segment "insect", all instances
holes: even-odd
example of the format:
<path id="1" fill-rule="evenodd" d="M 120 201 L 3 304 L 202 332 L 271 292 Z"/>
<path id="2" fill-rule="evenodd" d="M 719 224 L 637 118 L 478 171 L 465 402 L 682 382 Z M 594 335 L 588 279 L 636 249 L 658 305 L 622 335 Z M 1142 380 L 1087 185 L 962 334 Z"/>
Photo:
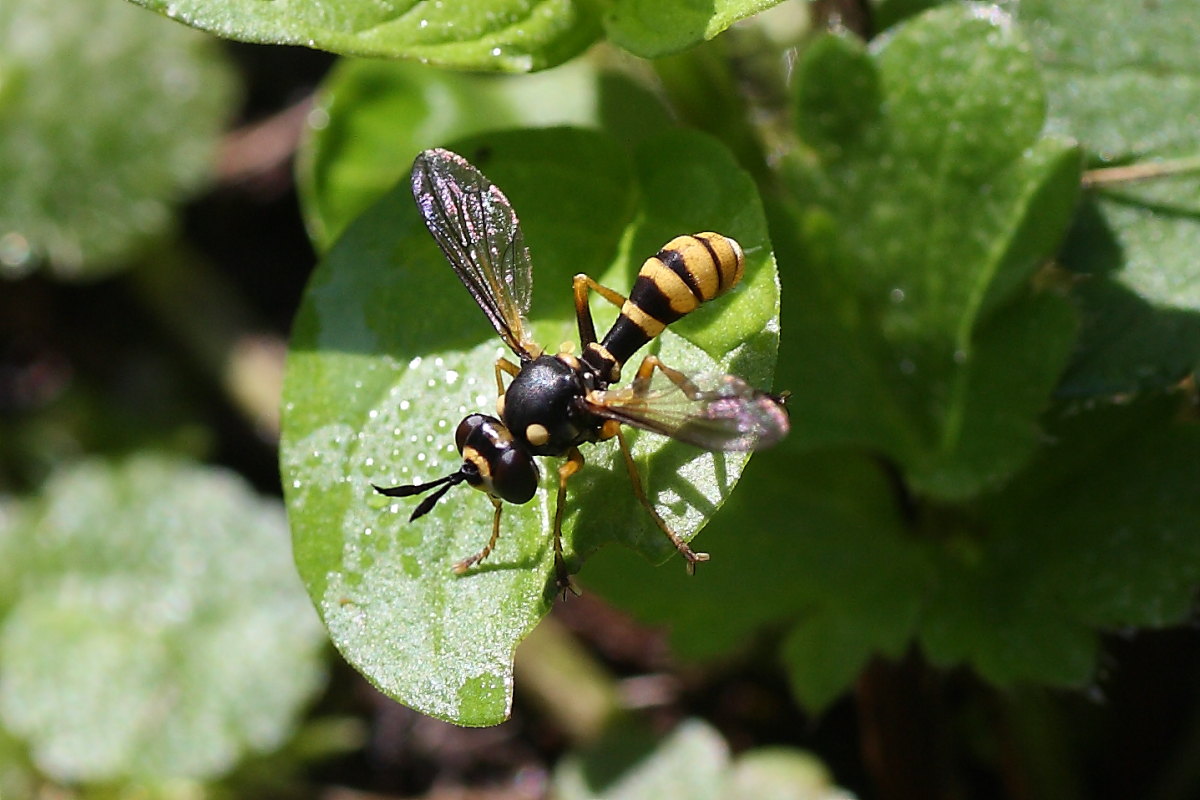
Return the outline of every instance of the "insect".
<path id="1" fill-rule="evenodd" d="M 626 361 L 674 321 L 738 284 L 744 269 L 744 254 L 735 240 L 709 231 L 675 238 L 642 265 L 628 299 L 581 273 L 573 277 L 574 302 L 581 350 L 577 356 L 569 342 L 553 355 L 531 340 L 524 318 L 531 302 L 532 266 L 517 216 L 503 192 L 461 156 L 442 148 L 419 153 L 412 169 L 412 191 L 423 220 L 456 273 L 520 364 L 503 357 L 496 360 L 497 416 L 471 413 L 457 427 L 455 441 L 463 460 L 458 470 L 428 483 L 373 488 L 383 496 L 404 497 L 430 492 L 411 513 L 410 522 L 427 513 L 454 486 L 463 482 L 486 493 L 494 508 L 491 537 L 483 548 L 453 565 L 459 575 L 487 558 L 498 543 L 503 503 L 523 504 L 533 498 L 540 478 L 535 456 L 566 456 L 560 466 L 553 530 L 556 581 L 563 591 L 571 587 L 562 549 L 561 525 L 567 481 L 585 464 L 579 445 L 617 437 L 637 499 L 686 561 L 689 572 L 709 555 L 693 551 L 667 524 L 648 500 L 621 425 L 631 425 L 710 450 L 741 451 L 764 448 L 780 440 L 790 428 L 781 397 L 757 390 L 732 374 L 709 380 L 696 380 L 670 367 L 653 355 L 644 356 L 629 388 L 613 388 Z M 591 290 L 620 308 L 619 316 L 602 340 L 598 340 L 588 302 Z"/>

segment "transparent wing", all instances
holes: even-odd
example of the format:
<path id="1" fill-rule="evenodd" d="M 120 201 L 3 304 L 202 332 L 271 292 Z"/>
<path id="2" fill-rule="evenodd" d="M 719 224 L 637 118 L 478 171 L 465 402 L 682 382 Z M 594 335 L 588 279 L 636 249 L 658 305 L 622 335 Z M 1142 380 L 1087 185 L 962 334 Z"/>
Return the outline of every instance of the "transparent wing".
<path id="1" fill-rule="evenodd" d="M 682 387 L 657 371 L 648 391 L 640 395 L 630 388 L 590 392 L 585 400 L 588 409 L 597 415 L 665 435 L 708 450 L 731 451 L 759 450 L 775 444 L 786 435 L 790 427 L 788 416 L 779 397 L 757 390 L 738 377 L 731 375 L 707 376 L 691 379 L 691 386 Z"/>
<path id="2" fill-rule="evenodd" d="M 504 194 L 464 158 L 448 150 L 430 149 L 419 154 L 414 162 L 411 181 L 414 198 L 426 225 L 458 276 L 506 344 L 520 357 L 532 357 L 539 349 L 530 339 L 524 321 L 530 302 L 532 283 L 532 266 L 517 216 Z"/>

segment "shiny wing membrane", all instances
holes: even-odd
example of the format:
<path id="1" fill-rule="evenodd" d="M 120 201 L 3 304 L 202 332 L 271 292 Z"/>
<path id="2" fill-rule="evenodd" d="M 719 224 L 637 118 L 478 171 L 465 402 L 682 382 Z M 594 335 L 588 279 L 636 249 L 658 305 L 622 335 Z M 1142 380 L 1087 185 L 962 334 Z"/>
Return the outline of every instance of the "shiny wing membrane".
<path id="1" fill-rule="evenodd" d="M 448 150 L 430 149 L 419 154 L 414 162 L 411 181 L 414 198 L 426 225 L 458 276 L 506 344 L 523 360 L 534 357 L 540 350 L 531 340 L 523 318 L 529 309 L 532 284 L 532 266 L 517 216 L 504 194 L 464 158 Z"/>
<path id="2" fill-rule="evenodd" d="M 708 450 L 719 451 L 742 451 L 763 449 L 776 443 L 786 435 L 791 425 L 780 398 L 753 388 L 743 380 L 733 375 L 708 376 L 692 379 L 693 387 L 686 390 L 657 372 L 647 393 L 640 395 L 630 388 L 590 392 L 585 401 L 589 411 L 600 416 L 664 435 Z"/>

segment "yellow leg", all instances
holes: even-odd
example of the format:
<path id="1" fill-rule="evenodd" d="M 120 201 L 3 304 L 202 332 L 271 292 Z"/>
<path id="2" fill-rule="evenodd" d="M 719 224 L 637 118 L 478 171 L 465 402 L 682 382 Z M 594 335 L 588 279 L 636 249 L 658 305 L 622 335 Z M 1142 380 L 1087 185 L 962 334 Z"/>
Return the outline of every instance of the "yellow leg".
<path id="1" fill-rule="evenodd" d="M 500 536 L 500 525 L 502 510 L 502 502 L 498 499 L 489 495 L 489 499 L 494 507 L 494 513 L 491 537 L 485 547 L 477 553 L 462 560 L 453 565 L 453 571 L 457 574 L 463 574 L 471 567 L 481 562 L 489 556 L 497 543 Z"/>
<path id="2" fill-rule="evenodd" d="M 512 377 L 516 377 L 520 372 L 520 367 L 512 363 L 505 357 L 498 357 L 495 363 L 495 376 L 497 384 L 498 396 L 504 395 L 506 390 L 503 381 L 502 374 L 506 373 Z"/>
<path id="3" fill-rule="evenodd" d="M 627 470 L 630 476 L 635 496 L 654 520 L 656 524 L 686 560 L 686 567 L 689 574 L 694 574 L 696 563 L 709 560 L 709 554 L 694 551 L 663 520 L 647 497 L 626 439 L 623 433 L 618 429 L 616 433 Z"/>
<path id="4" fill-rule="evenodd" d="M 584 458 L 577 448 L 571 447 L 567 454 L 567 459 L 558 469 L 560 481 L 556 501 L 553 532 L 553 541 L 556 577 L 556 582 L 565 597 L 567 591 L 578 594 L 571 583 L 563 555 L 561 532 L 561 526 L 565 499 L 567 480 L 584 466 Z"/>
<path id="5" fill-rule="evenodd" d="M 685 375 L 679 371 L 667 366 L 656 355 L 649 355 L 644 358 L 639 367 L 632 383 L 631 388 L 635 395 L 642 396 L 648 392 L 652 376 L 655 369 L 659 370 L 690 398 L 697 398 L 701 393 L 697 386 Z"/>
<path id="6" fill-rule="evenodd" d="M 626 298 L 617 292 L 600 284 L 585 274 L 580 273 L 574 276 L 573 281 L 574 301 L 581 346 L 585 347 L 589 344 L 594 343 L 597 339 L 588 301 L 588 290 L 595 291 L 605 299 L 619 308 L 626 302 Z"/>
<path id="7" fill-rule="evenodd" d="M 498 391 L 496 407 L 498 417 L 503 418 L 504 414 L 504 405 L 506 390 L 503 380 L 503 373 L 506 373 L 515 378 L 520 372 L 520 367 L 512 363 L 502 356 L 495 361 L 495 377 Z"/>

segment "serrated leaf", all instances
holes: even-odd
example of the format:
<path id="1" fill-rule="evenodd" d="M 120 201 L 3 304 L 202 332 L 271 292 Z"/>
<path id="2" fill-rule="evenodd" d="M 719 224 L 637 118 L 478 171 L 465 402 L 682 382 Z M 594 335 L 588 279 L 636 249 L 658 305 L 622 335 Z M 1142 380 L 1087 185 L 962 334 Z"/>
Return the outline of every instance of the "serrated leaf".
<path id="1" fill-rule="evenodd" d="M 1097 186 L 1089 196 L 1063 253 L 1063 264 L 1088 277 L 1077 287 L 1085 322 L 1078 351 L 1060 389 L 1069 396 L 1106 396 L 1165 388 L 1191 373 L 1200 363 L 1200 275 L 1194 255 L 1200 245 L 1200 183 L 1194 159 L 1200 147 L 1200 133 L 1189 110 L 1200 104 L 1200 55 L 1194 45 L 1194 9 L 1180 3 L 1146 4 L 1130 0 L 1097 2 L 1025 0 L 1018 5 L 1018 17 L 1030 32 L 1031 45 L 1047 77 L 1050 129 L 1077 138 L 1088 151 L 1095 166 L 1168 166 L 1173 159 L 1186 159 L 1192 166 L 1154 180 Z"/>
<path id="2" fill-rule="evenodd" d="M 259 0 L 130 0 L 179 21 L 226 38 L 258 43 L 302 45 L 347 55 L 401 58 L 464 69 L 510 72 L 529 72 L 559 64 L 581 52 L 600 35 L 600 22 L 592 3 L 578 0 L 461 0 L 451 3 L 438 0 L 412 0 L 383 4 L 366 0 L 349 0 L 319 4 L 286 0 L 265 3 Z"/>
<path id="3" fill-rule="evenodd" d="M 919 492 L 950 499 L 966 497 L 1014 472 L 1036 445 L 1036 420 L 1063 365 L 1075 329 L 1060 299 L 1031 293 L 1025 288 L 1034 269 L 1058 247 L 1076 198 L 1079 158 L 1067 143 L 1042 137 L 1044 102 L 1035 64 L 1009 19 L 992 7 L 955 6 L 937 9 L 899 27 L 869 54 L 845 39 L 828 37 L 808 49 L 797 74 L 797 128 L 816 156 L 815 165 L 794 166 L 792 175 L 804 248 L 787 261 L 789 279 L 805 290 L 789 293 L 787 317 L 800 323 L 788 331 L 781 384 L 794 390 L 793 412 L 809 421 L 792 438 L 793 447 L 851 443 L 880 449 L 901 465 L 907 481 Z M 997 395 L 994 370 L 1010 361 L 1026 367 L 1005 390 Z"/>
<path id="4" fill-rule="evenodd" d="M 0 711 L 5 727 L 26 741 L 40 770 L 63 782 L 217 776 L 231 768 L 242 755 L 277 748 L 291 732 L 296 713 L 321 682 L 320 631 L 288 564 L 284 518 L 278 504 L 260 499 L 242 482 L 229 474 L 162 457 L 140 456 L 115 466 L 95 461 L 64 469 L 50 480 L 22 523 L 19 540 L 22 567 L 16 599 L 0 630 Z"/>
<path id="5" fill-rule="evenodd" d="M 449 566 L 483 546 L 491 527 L 492 507 L 480 495 L 461 489 L 416 523 L 406 522 L 413 503 L 379 501 L 369 484 L 391 485 L 433 478 L 457 468 L 452 431 L 467 411 L 490 411 L 495 400 L 493 361 L 504 349 L 420 223 L 407 185 L 400 185 L 350 227 L 315 274 L 295 326 L 286 382 L 282 466 L 299 568 L 339 650 L 385 692 L 426 713 L 470 725 L 494 724 L 505 718 L 511 701 L 513 648 L 550 606 L 554 592 L 549 531 L 556 472 L 546 463 L 540 492 L 529 505 L 505 507 L 501 545 L 484 566 L 458 577 Z M 717 229 L 740 240 L 748 252 L 747 277 L 733 294 L 696 312 L 660 341 L 660 357 L 690 373 L 735 369 L 757 386 L 769 385 L 773 364 L 778 296 L 766 227 L 752 183 L 717 144 L 684 131 L 645 141 L 631 157 L 599 133 L 564 129 L 487 135 L 456 146 L 504 190 L 520 217 L 534 263 L 535 287 L 531 320 L 536 339 L 549 345 L 575 338 L 571 275 L 582 270 L 613 286 L 628 287 L 641 260 L 679 232 Z M 634 499 L 612 441 L 586 449 L 587 467 L 570 483 L 563 527 L 568 560 L 577 564 L 593 549 L 616 538 L 660 559 L 674 551 Z M 688 539 L 726 498 L 746 460 L 743 454 L 706 454 L 651 435 L 633 436 L 633 451 L 658 511 Z M 601 327 L 614 317 L 615 309 L 594 307 Z"/>
<path id="6" fill-rule="evenodd" d="M 609 37 L 613 42 L 635 54 L 647 58 L 653 58 L 677 52 L 713 38 L 739 20 L 746 18 L 777 4 L 781 0 L 718 0 L 699 4 L 685 0 L 613 0 L 604 16 L 604 24 Z"/>
<path id="7" fill-rule="evenodd" d="M 22 274 L 43 262 L 60 277 L 96 276 L 120 267 L 120 259 L 173 225 L 173 206 L 202 181 L 209 171 L 217 137 L 229 113 L 232 96 L 230 71 L 212 41 L 121 3 L 65 0 L 53 3 L 5 3 L 0 8 L 0 186 L 0 273 Z"/>
<path id="8" fill-rule="evenodd" d="M 298 163 L 298 176 L 308 229 L 321 250 L 327 250 L 349 222 L 399 180 L 406 178 L 411 164 L 395 155 L 414 152 L 451 140 L 510 127 L 539 127 L 565 124 L 602 127 L 628 143 L 665 129 L 669 115 L 654 96 L 624 75 L 598 69 L 592 62 L 582 59 L 536 75 L 515 77 L 447 72 L 401 62 L 366 60 L 343 60 L 323 82 Z"/>

